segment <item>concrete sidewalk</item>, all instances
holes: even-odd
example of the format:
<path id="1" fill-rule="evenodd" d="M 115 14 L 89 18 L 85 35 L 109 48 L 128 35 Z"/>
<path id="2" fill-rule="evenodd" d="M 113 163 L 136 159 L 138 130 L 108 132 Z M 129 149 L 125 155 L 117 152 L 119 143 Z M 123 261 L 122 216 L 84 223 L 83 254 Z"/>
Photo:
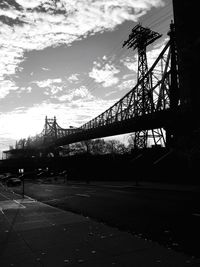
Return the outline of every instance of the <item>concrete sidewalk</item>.
<path id="1" fill-rule="evenodd" d="M 126 232 L 122 232 L 115 228 L 112 228 L 83 216 L 78 215 L 55 208 L 29 198 L 22 199 L 14 193 L 12 199 L 7 192 L 2 193 L 8 199 L 0 201 L 0 266 L 5 267 L 9 266 L 28 267 L 46 266 L 49 267 L 74 266 L 86 266 L 97 267 L 118 266 L 143 267 L 156 266 L 169 267 L 200 266 L 200 260 L 188 256 L 163 247 L 152 241 L 143 239 L 139 236 L 135 236 Z"/>

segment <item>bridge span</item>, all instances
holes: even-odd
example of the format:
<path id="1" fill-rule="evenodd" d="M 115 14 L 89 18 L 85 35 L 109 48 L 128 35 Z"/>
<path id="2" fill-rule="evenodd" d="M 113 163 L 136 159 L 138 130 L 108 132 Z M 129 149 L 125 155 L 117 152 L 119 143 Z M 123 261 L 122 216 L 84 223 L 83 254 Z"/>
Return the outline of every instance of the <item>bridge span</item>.
<path id="1" fill-rule="evenodd" d="M 147 139 L 151 137 L 154 144 L 159 144 L 166 147 L 172 140 L 175 136 L 174 127 L 171 126 L 172 118 L 176 118 L 175 113 L 180 113 L 181 105 L 179 98 L 177 52 L 175 38 L 175 28 L 173 23 L 170 24 L 169 39 L 158 57 L 150 68 L 148 69 L 146 51 L 146 46 L 154 41 L 161 36 L 147 28 L 143 28 L 140 24 L 134 27 L 128 39 L 124 44 L 129 48 L 138 49 L 138 82 L 127 94 L 116 103 L 100 115 L 78 128 L 73 128 L 65 129 L 59 126 L 55 118 L 49 119 L 46 117 L 43 131 L 38 135 L 32 138 L 24 139 L 19 140 L 16 147 L 18 149 L 27 149 L 50 150 L 56 147 L 61 146 L 80 141 L 97 138 L 135 132 L 136 144 L 136 148 L 143 148 L 147 146 Z"/>

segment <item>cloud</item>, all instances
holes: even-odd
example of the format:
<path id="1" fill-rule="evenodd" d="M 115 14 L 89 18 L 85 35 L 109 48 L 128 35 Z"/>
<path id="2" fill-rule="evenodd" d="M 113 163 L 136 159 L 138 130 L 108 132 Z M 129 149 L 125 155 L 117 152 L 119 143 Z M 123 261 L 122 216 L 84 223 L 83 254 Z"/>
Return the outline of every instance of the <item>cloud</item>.
<path id="1" fill-rule="evenodd" d="M 10 80 L 0 80 L 0 99 L 5 98 L 5 96 L 6 96 L 11 92 L 9 91 L 14 91 L 18 89 L 18 88 L 14 82 Z"/>
<path id="2" fill-rule="evenodd" d="M 119 78 L 114 75 L 118 74 L 120 71 L 114 65 L 107 63 L 106 63 L 102 68 L 100 63 L 94 62 L 94 66 L 91 71 L 90 73 L 89 71 L 89 77 L 93 78 L 97 83 L 103 83 L 101 84 L 105 87 L 108 87 L 112 85 L 116 84 L 119 82 Z"/>
<path id="3" fill-rule="evenodd" d="M 91 93 L 85 86 L 81 86 L 81 87 L 74 89 L 68 90 L 68 92 L 58 97 L 57 96 L 57 100 L 59 100 L 61 102 L 76 100 L 81 99 L 82 101 L 86 101 L 90 100 L 90 101 L 94 99 L 94 97 Z"/>
<path id="4" fill-rule="evenodd" d="M 24 59 L 24 51 L 41 50 L 47 47 L 56 46 L 63 44 L 70 45 L 73 41 L 82 39 L 89 35 L 108 30 L 114 30 L 115 27 L 127 20 L 136 21 L 149 10 L 153 7 L 158 7 L 164 5 L 162 0 L 111 0 L 98 0 L 94 1 L 90 0 L 76 0 L 72 1 L 64 0 L 57 1 L 49 0 L 21 0 L 9 1 L 1 0 L 0 19 L 0 25 L 1 29 L 0 36 L 0 54 L 1 58 L 0 65 L 0 78 L 5 78 L 5 76 L 15 74 L 19 65 Z"/>
<path id="5" fill-rule="evenodd" d="M 71 74 L 73 75 L 69 76 L 67 80 L 71 83 L 77 82 L 80 80 L 78 78 L 79 74 Z"/>
<path id="6" fill-rule="evenodd" d="M 54 79 L 48 79 L 40 81 L 33 81 L 30 83 L 34 83 L 36 84 L 41 88 L 49 87 L 55 84 L 59 84 L 62 83 L 62 79 L 58 78 Z"/>
<path id="7" fill-rule="evenodd" d="M 121 91 L 122 90 L 130 91 L 134 86 L 135 84 L 136 86 L 136 80 L 134 79 L 132 79 L 130 80 L 123 81 L 120 85 L 119 83 L 118 87 Z"/>
<path id="8" fill-rule="evenodd" d="M 52 85 L 50 89 L 49 87 L 44 93 L 46 95 L 50 96 L 52 98 L 57 98 L 57 96 L 56 96 L 59 92 L 63 91 L 63 87 L 62 86 L 58 86 Z"/>
<path id="9" fill-rule="evenodd" d="M 116 93 L 118 92 L 115 90 L 111 90 L 113 91 L 110 91 L 104 95 L 107 97 Z"/>
<path id="10" fill-rule="evenodd" d="M 32 91 L 32 87 L 30 86 L 26 87 L 20 87 L 17 92 L 19 94 L 26 92 L 27 93 L 31 93 Z"/>
<path id="11" fill-rule="evenodd" d="M 1 79 L 5 79 L 9 76 L 11 76 L 15 74 L 18 69 L 20 70 L 19 65 L 24 59 L 23 58 L 23 49 L 19 47 L 8 44 L 10 43 L 9 38 L 11 38 L 11 36 L 9 36 L 10 32 L 10 29 L 8 29 L 8 26 L 5 26 L 1 29 L 0 38 L 2 38 L 2 33 L 3 31 L 5 35 L 9 35 L 3 40 L 0 39 L 0 59 L 1 57 L 0 64 L 0 81 Z M 6 33 L 7 29 L 9 31 Z M 1 28 L 1 24 L 0 26 Z M 7 45 L 6 43 L 7 41 Z"/>
<path id="12" fill-rule="evenodd" d="M 29 1 L 25 0 L 16 0 L 17 3 L 22 6 L 22 7 L 27 9 L 28 8 L 33 8 L 37 7 L 43 3 L 45 3 L 45 1 L 39 0 L 27 0 Z"/>
<path id="13" fill-rule="evenodd" d="M 135 77 L 135 73 L 131 73 L 123 75 L 122 79 L 125 80 L 132 78 L 133 78 Z"/>
<path id="14" fill-rule="evenodd" d="M 49 71 L 49 68 L 42 67 L 42 70 L 47 71 Z"/>
<path id="15" fill-rule="evenodd" d="M 50 98 L 55 98 L 58 93 L 63 91 L 64 87 L 65 89 L 65 84 L 61 78 L 55 78 L 53 79 L 48 79 L 40 81 L 32 81 L 31 84 L 35 84 L 39 87 L 43 89 L 43 93 L 46 95 L 52 97 Z"/>
<path id="16" fill-rule="evenodd" d="M 138 66 L 138 57 L 136 53 L 133 57 L 127 57 L 123 59 L 120 60 L 120 63 L 121 61 L 124 65 L 125 66 L 130 70 L 136 72 L 137 72 Z"/>

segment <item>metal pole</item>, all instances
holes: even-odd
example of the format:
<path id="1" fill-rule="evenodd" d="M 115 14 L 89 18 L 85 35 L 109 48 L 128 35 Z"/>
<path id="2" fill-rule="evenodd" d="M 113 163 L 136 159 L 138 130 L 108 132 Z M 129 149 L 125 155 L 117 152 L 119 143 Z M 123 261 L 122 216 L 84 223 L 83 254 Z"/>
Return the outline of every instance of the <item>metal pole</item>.
<path id="1" fill-rule="evenodd" d="M 24 185 L 24 175 L 23 177 L 22 190 L 22 196 L 24 199 L 24 188 L 25 190 Z"/>
<path id="2" fill-rule="evenodd" d="M 24 199 L 24 193 L 25 189 L 24 184 L 24 169 L 19 169 L 19 173 L 23 174 L 22 175 L 22 196 Z"/>

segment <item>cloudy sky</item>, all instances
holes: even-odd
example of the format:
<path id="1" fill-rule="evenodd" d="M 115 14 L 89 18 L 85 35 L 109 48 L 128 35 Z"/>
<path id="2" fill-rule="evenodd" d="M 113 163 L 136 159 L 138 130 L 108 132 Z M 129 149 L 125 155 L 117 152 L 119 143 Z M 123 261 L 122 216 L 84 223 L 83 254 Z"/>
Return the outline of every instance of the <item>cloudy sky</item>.
<path id="1" fill-rule="evenodd" d="M 137 53 L 122 47 L 123 42 L 127 39 L 133 27 L 138 23 L 162 34 L 161 38 L 148 48 L 148 54 L 149 66 L 154 61 L 166 40 L 170 22 L 173 17 L 173 13 L 171 0 L 0 0 L 0 150 L 5 150 L 17 140 L 23 137 L 33 136 L 42 131 L 46 114 L 50 118 L 56 115 L 59 125 L 67 129 L 70 125 L 78 127 L 98 115 L 117 101 L 133 87 L 137 80 Z"/>

